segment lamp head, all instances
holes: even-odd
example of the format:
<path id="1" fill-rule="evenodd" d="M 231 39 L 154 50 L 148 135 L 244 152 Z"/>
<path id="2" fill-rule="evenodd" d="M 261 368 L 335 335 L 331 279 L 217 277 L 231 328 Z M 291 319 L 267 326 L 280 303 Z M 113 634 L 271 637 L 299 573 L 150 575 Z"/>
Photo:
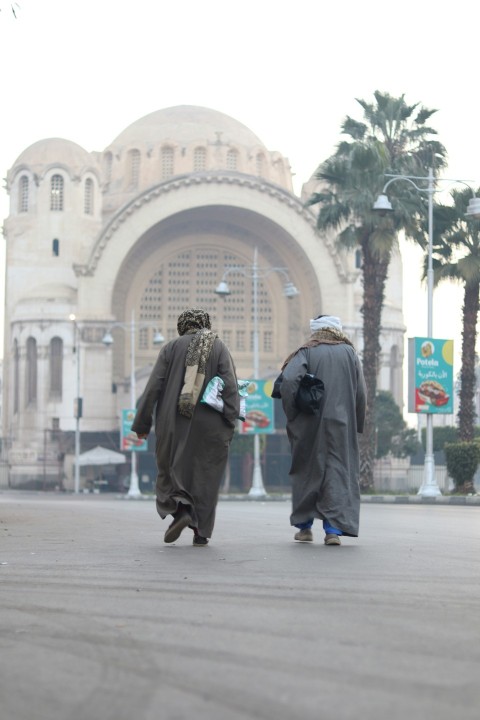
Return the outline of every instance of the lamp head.
<path id="1" fill-rule="evenodd" d="M 110 331 L 107 331 L 102 339 L 102 343 L 107 346 L 109 346 L 113 344 L 114 340 L 112 335 Z"/>
<path id="2" fill-rule="evenodd" d="M 223 279 L 219 284 L 215 290 L 215 293 L 222 296 L 227 296 L 231 294 L 231 293 L 227 284 Z"/>
<path id="3" fill-rule="evenodd" d="M 301 293 L 300 292 L 292 282 L 286 282 L 284 286 L 283 294 L 289 299 L 299 295 Z"/>
<path id="4" fill-rule="evenodd" d="M 470 199 L 467 209 L 466 216 L 469 216 L 475 219 L 480 219 L 480 198 L 474 197 Z"/>
<path id="5" fill-rule="evenodd" d="M 159 345 L 161 344 L 166 340 L 160 331 L 156 331 L 153 338 L 153 344 L 155 345 Z"/>
<path id="6" fill-rule="evenodd" d="M 389 212 L 393 212 L 393 208 L 389 200 L 387 195 L 383 194 L 380 194 L 374 204 L 372 210 L 379 213 L 379 214 L 384 215 Z"/>

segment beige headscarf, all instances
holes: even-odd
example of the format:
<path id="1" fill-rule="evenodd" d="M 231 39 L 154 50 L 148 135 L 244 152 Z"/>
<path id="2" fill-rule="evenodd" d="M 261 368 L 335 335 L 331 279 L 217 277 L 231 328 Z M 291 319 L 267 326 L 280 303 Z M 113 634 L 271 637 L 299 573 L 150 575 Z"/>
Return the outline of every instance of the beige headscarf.
<path id="1" fill-rule="evenodd" d="M 177 328 L 179 335 L 192 334 L 193 336 L 186 353 L 184 383 L 178 401 L 178 411 L 187 418 L 191 418 L 205 379 L 205 368 L 213 346 L 214 341 L 217 336 L 211 329 L 211 323 L 209 315 L 204 309 L 193 308 L 183 312 L 179 317 L 177 323 Z"/>

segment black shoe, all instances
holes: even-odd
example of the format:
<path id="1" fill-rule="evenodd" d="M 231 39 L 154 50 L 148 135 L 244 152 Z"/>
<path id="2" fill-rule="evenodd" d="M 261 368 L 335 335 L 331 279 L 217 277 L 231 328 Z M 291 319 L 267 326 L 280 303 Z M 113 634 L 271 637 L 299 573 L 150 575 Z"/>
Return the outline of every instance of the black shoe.
<path id="1" fill-rule="evenodd" d="M 199 547 L 203 547 L 207 546 L 209 541 L 208 538 L 203 537 L 199 535 L 194 535 L 193 542 L 193 546 Z"/>
<path id="2" fill-rule="evenodd" d="M 180 536 L 182 532 L 186 527 L 192 523 L 192 519 L 186 510 L 180 510 L 166 531 L 164 537 L 164 543 L 170 543 L 175 542 Z"/>

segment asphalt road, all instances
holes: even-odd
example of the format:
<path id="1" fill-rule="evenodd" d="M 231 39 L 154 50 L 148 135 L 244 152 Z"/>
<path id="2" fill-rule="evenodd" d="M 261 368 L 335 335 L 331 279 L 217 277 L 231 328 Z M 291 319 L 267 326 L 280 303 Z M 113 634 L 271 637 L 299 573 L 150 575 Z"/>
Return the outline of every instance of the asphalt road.
<path id="1" fill-rule="evenodd" d="M 480 507 L 362 504 L 360 538 L 344 538 L 342 547 L 324 547 L 320 526 L 314 526 L 315 544 L 294 543 L 287 502 L 220 502 L 213 540 L 208 548 L 193 548 L 188 529 L 174 546 L 163 544 L 163 533 L 169 521 L 161 522 L 151 501 L 118 499 L 107 496 L 65 496 L 4 492 L 0 494 L 0 710 L 1 720 L 298 720 L 471 720 L 480 718 Z"/>

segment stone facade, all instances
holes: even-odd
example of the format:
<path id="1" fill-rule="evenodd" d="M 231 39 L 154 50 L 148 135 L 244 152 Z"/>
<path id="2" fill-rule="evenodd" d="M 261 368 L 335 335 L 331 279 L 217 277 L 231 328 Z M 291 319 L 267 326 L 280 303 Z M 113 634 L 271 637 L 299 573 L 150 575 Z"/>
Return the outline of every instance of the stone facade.
<path id="1" fill-rule="evenodd" d="M 41 474 L 46 482 L 59 477 L 71 487 L 72 438 L 76 423 L 73 410 L 77 387 L 83 400 L 82 433 L 118 433 L 121 408 L 130 405 L 131 347 L 133 339 L 136 397 L 141 393 L 158 350 L 153 343 L 156 331 L 168 339 L 175 337 L 178 314 L 188 306 L 203 306 L 211 313 L 215 328 L 232 350 L 239 376 L 249 377 L 253 371 L 252 264 L 256 248 L 258 255 L 258 329 L 260 377 L 274 376 L 286 355 L 308 335 L 308 319 L 324 311 L 339 315 L 357 347 L 361 350 L 361 284 L 354 254 L 338 253 L 332 236 L 318 234 L 314 215 L 293 192 L 289 161 L 278 152 L 269 151 L 247 127 L 222 113 L 202 107 L 181 106 L 157 111 L 128 126 L 103 152 L 88 152 L 70 140 L 46 138 L 25 149 L 7 175 L 11 204 L 4 228 L 7 246 L 3 419 L 3 438 L 9 449 L 11 486 L 25 485 Z M 395 257 L 388 283 L 382 340 L 381 388 L 391 390 L 402 406 L 403 323 L 401 258 Z M 229 297 L 223 298 L 213 293 L 228 267 Z M 284 284 L 288 279 L 301 293 L 288 300 L 284 295 Z M 110 330 L 114 343 L 108 349 L 101 340 Z"/>

